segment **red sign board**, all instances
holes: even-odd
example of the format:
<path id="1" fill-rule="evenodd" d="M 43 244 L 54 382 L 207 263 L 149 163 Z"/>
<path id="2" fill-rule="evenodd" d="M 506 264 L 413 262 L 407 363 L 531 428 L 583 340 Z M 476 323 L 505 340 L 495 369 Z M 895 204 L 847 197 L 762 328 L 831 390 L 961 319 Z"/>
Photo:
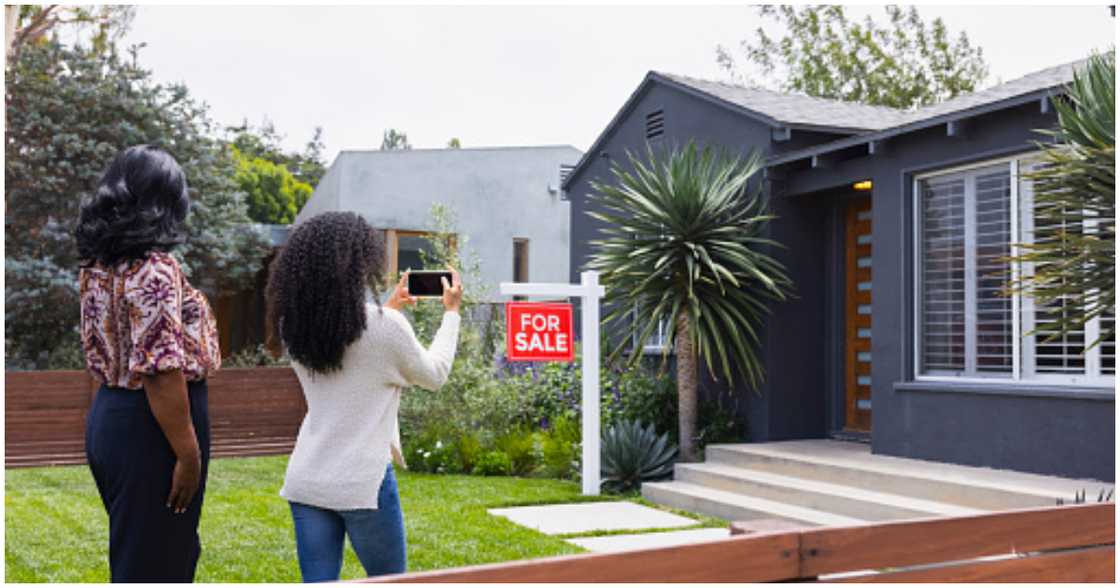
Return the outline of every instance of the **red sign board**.
<path id="1" fill-rule="evenodd" d="M 508 302 L 506 306 L 507 346 L 507 359 L 515 361 L 556 361 L 571 362 L 574 358 L 574 336 L 571 304 L 558 303 Z"/>

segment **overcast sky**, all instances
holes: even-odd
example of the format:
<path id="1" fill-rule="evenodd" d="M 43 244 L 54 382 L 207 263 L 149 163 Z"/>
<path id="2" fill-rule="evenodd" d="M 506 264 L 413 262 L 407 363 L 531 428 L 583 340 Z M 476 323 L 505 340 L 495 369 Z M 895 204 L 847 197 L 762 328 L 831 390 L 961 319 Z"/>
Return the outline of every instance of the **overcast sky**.
<path id="1" fill-rule="evenodd" d="M 223 123 L 273 121 L 290 148 L 302 148 L 316 125 L 323 126 L 329 162 L 342 149 L 378 148 L 383 130 L 391 126 L 406 131 L 414 147 L 444 147 L 450 137 L 459 137 L 465 147 L 569 143 L 585 151 L 648 71 L 652 69 L 722 80 L 728 77 L 715 63 L 716 45 L 735 46 L 761 23 L 752 8 L 735 6 L 398 7 L 384 6 L 312 7 L 141 6 L 138 10 L 127 43 L 147 43 L 140 60 L 161 81 L 185 81 L 193 96 L 210 104 L 212 117 Z M 942 17 L 952 33 L 964 30 L 982 49 L 991 69 L 990 84 L 1086 56 L 1092 49 L 1106 49 L 1114 43 L 1114 22 L 1104 5 L 1083 7 L 1013 6 L 920 6 L 923 18 Z M 851 14 L 883 17 L 882 7 L 848 7 Z"/>

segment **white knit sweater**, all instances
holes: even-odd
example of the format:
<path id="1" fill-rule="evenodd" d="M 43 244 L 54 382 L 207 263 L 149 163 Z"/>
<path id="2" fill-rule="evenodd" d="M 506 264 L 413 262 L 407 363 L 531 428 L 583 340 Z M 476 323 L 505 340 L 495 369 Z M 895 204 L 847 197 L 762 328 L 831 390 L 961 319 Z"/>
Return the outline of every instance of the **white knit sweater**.
<path id="1" fill-rule="evenodd" d="M 308 405 L 288 467 L 280 495 L 290 501 L 333 510 L 376 509 L 379 490 L 389 463 L 400 450 L 398 412 L 401 388 L 414 385 L 433 391 L 443 385 L 449 374 L 456 350 L 460 318 L 456 312 L 446 312 L 429 349 L 423 349 L 405 315 L 395 310 L 370 304 L 367 308 L 367 328 L 361 336 L 345 350 L 340 371 L 328 374 L 313 374 L 297 362 L 292 362 Z"/>

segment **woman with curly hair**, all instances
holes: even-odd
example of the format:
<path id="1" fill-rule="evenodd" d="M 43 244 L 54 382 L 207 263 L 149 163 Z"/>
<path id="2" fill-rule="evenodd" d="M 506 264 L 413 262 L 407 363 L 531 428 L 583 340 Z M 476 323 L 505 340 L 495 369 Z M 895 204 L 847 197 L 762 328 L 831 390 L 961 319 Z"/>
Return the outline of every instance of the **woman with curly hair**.
<path id="1" fill-rule="evenodd" d="M 406 571 L 406 550 L 403 521 L 392 462 L 401 463 L 398 416 L 401 389 L 414 385 L 435 391 L 447 380 L 456 350 L 462 289 L 458 273 L 452 269 L 452 284 L 443 279 L 444 317 L 429 349 L 423 348 L 400 309 L 417 301 L 407 293 L 405 274 L 384 306 L 376 302 L 376 284 L 384 272 L 384 238 L 355 213 L 331 212 L 316 216 L 297 227 L 273 264 L 267 290 L 268 322 L 272 335 L 278 335 L 291 358 L 308 406 L 280 493 L 291 504 L 300 570 L 305 582 L 337 580 L 341 570 L 344 540 L 347 534 L 368 576 Z"/>
<path id="2" fill-rule="evenodd" d="M 190 204 L 185 175 L 171 155 L 151 145 L 139 145 L 124 150 L 114 158 L 91 196 L 81 206 L 75 235 L 81 260 L 80 275 L 81 337 L 88 369 L 101 384 L 88 414 L 86 428 L 86 457 L 109 518 L 109 561 L 112 581 L 192 581 L 200 552 L 198 530 L 209 460 L 209 423 L 206 376 L 221 367 L 215 321 L 205 296 L 191 286 L 170 251 L 184 241 L 183 226 Z"/>

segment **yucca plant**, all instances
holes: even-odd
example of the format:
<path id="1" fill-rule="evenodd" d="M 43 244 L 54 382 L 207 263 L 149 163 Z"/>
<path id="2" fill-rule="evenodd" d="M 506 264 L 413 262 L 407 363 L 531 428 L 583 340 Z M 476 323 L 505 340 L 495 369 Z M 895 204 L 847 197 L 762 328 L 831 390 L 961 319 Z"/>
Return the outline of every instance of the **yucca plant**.
<path id="1" fill-rule="evenodd" d="M 657 435 L 653 425 L 645 426 L 638 420 L 620 422 L 610 426 L 601 435 L 601 484 L 603 488 L 616 492 L 624 492 L 640 489 L 640 483 L 665 479 L 672 475 L 674 459 L 677 455 L 677 448 L 670 443 L 667 434 Z"/>
<path id="2" fill-rule="evenodd" d="M 1053 238 L 1030 244 L 1017 244 L 1020 252 L 1012 261 L 1033 263 L 1034 272 L 1011 284 L 1011 291 L 1028 293 L 1041 307 L 1071 299 L 1075 303 L 1066 305 L 1066 312 L 1056 313 L 1038 328 L 1054 332 L 1053 337 L 1083 329 L 1087 322 L 1115 307 L 1115 227 L 1116 207 L 1115 178 L 1115 54 L 1093 55 L 1082 70 L 1077 71 L 1065 97 L 1053 100 L 1058 122 L 1057 129 L 1038 131 L 1052 137 L 1052 144 L 1040 145 L 1043 156 L 1041 165 L 1024 176 L 1033 183 L 1036 225 L 1060 227 Z M 1102 328 L 1098 340 L 1085 342 L 1091 346 L 1111 337 L 1114 330 Z"/>
<path id="3" fill-rule="evenodd" d="M 737 375 L 755 389 L 765 374 L 757 352 L 758 330 L 770 302 L 784 300 L 792 288 L 783 266 L 765 252 L 778 244 L 764 237 L 765 226 L 772 218 L 758 182 L 750 182 L 763 167 L 761 154 L 754 150 L 744 159 L 690 143 L 659 158 L 649 148 L 644 159 L 627 153 L 632 173 L 615 164 L 612 169 L 615 183 L 592 183 L 590 216 L 604 223 L 600 239 L 591 241 L 593 252 L 587 267 L 600 271 L 606 289 L 604 325 L 613 332 L 611 362 L 629 349 L 631 366 L 639 360 L 644 342 L 664 323 L 663 367 L 669 350 L 675 348 L 680 449 L 683 460 L 695 462 L 699 457 L 696 422 L 697 410 L 697 358 L 703 358 L 711 374 L 720 375 L 730 384 Z"/>

